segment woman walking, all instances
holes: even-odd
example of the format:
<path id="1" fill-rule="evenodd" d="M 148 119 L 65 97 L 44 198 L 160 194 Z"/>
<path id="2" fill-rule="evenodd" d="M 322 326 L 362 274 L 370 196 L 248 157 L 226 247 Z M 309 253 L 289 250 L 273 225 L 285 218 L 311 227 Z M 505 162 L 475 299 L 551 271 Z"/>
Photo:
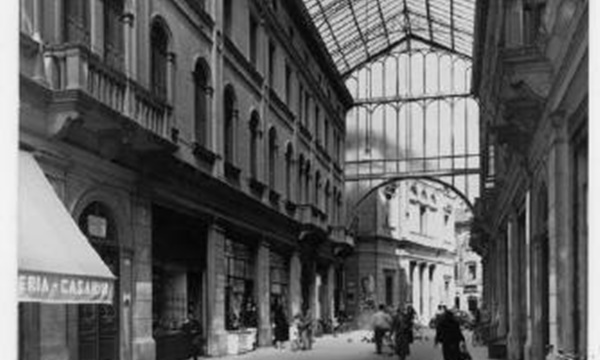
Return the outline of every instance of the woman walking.
<path id="1" fill-rule="evenodd" d="M 441 342 L 444 360 L 461 360 L 461 346 L 464 347 L 464 342 L 465 340 L 460 329 L 460 325 L 451 311 L 447 310 L 440 318 L 437 324 L 436 329 L 435 345 Z"/>
<path id="2" fill-rule="evenodd" d="M 410 326 L 409 315 L 406 313 L 399 307 L 393 319 L 392 328 L 393 335 L 394 339 L 394 346 L 396 355 L 398 355 L 399 360 L 405 360 L 410 353 L 410 344 L 411 340 L 408 334 L 413 332 Z"/>
<path id="3" fill-rule="evenodd" d="M 283 350 L 285 342 L 289 339 L 289 325 L 284 311 L 282 306 L 277 302 L 274 308 L 274 331 L 275 345 L 277 349 Z"/>

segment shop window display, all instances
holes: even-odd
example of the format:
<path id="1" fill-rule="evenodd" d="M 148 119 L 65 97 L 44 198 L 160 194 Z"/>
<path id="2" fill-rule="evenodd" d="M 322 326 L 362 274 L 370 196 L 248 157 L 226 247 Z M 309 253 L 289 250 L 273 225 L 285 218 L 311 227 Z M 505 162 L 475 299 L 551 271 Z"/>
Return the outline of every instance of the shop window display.
<path id="1" fill-rule="evenodd" d="M 236 330 L 257 327 L 257 312 L 256 303 L 254 295 L 254 267 L 253 254 L 251 248 L 247 245 L 227 239 L 225 243 L 226 273 L 225 304 L 226 314 L 226 330 Z"/>

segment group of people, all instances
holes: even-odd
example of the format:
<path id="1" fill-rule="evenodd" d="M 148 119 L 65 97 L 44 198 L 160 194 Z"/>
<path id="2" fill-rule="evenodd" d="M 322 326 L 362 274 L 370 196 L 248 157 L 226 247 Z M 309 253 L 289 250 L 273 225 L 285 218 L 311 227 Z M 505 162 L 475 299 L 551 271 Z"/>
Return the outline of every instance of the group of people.
<path id="1" fill-rule="evenodd" d="M 410 345 L 414 340 L 413 330 L 416 313 L 411 306 L 406 306 L 405 308 L 399 307 L 393 315 L 386 311 L 385 305 L 381 304 L 378 311 L 373 315 L 372 322 L 374 333 L 374 340 L 376 347 L 376 353 L 381 354 L 384 340 L 388 335 L 393 341 L 394 352 L 398 355 L 401 360 L 405 359 L 410 353 Z"/>
<path id="2" fill-rule="evenodd" d="M 374 340 L 377 354 L 381 354 L 384 340 L 387 337 L 391 338 L 394 351 L 400 360 L 404 360 L 410 353 L 410 345 L 414 340 L 414 330 L 416 314 L 415 310 L 409 305 L 403 308 L 399 307 L 393 315 L 388 312 L 382 303 L 377 312 L 372 315 L 372 326 L 374 333 Z M 461 331 L 460 325 L 453 312 L 443 306 L 439 306 L 435 321 L 435 327 L 436 333 L 434 343 L 434 347 L 441 343 L 444 360 L 470 360 L 470 356 L 467 351 L 464 337 Z"/>
<path id="3" fill-rule="evenodd" d="M 295 315 L 292 321 L 292 325 L 290 328 L 288 320 L 283 307 L 277 303 L 274 305 L 273 316 L 273 326 L 274 344 L 277 349 L 283 350 L 286 342 L 290 341 L 292 351 L 299 350 L 310 350 L 312 347 L 312 333 L 313 323 L 310 311 L 307 311 L 302 314 L 299 313 Z"/>

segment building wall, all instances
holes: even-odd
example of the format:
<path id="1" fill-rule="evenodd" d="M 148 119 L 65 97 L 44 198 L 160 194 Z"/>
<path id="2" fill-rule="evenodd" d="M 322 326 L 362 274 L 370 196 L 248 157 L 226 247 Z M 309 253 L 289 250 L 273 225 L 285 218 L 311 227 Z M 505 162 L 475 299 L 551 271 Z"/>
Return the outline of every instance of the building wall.
<path id="1" fill-rule="evenodd" d="M 357 243 L 355 252 L 349 259 L 348 267 L 358 269 L 348 275 L 348 291 L 355 289 L 354 301 L 348 304 L 362 325 L 361 319 L 366 318 L 381 303 L 394 307 L 410 304 L 414 307 L 423 323 L 427 324 L 434 315 L 436 307 L 441 304 L 452 307 L 456 293 L 454 267 L 457 256 L 457 244 L 454 235 L 455 214 L 458 201 L 456 197 L 439 186 L 422 181 L 402 181 L 374 193 L 361 204 L 357 211 L 361 215 L 359 221 Z M 393 277 L 392 301 L 386 296 L 386 275 Z"/>
<path id="2" fill-rule="evenodd" d="M 20 146 L 35 153 L 63 201 L 75 218 L 89 201 L 103 201 L 113 213 L 119 229 L 120 262 L 118 311 L 120 315 L 119 350 L 120 359 L 155 359 L 159 348 L 152 305 L 156 302 L 152 272 L 160 256 L 152 251 L 159 238 L 156 232 L 157 206 L 194 219 L 206 230 L 189 236 L 205 243 L 205 253 L 197 256 L 197 263 L 206 263 L 203 283 L 206 299 L 204 317 L 205 352 L 210 355 L 222 355 L 230 351 L 232 333 L 225 330 L 226 269 L 224 242 L 227 237 L 250 242 L 256 263 L 254 296 L 258 307 L 258 345 L 270 345 L 270 252 L 282 255 L 288 265 L 289 297 L 285 306 L 290 316 L 302 310 L 303 287 L 312 295 L 303 302 L 324 319 L 333 317 L 334 288 L 334 268 L 343 261 L 339 255 L 351 247 L 344 235 L 343 169 L 340 156 L 345 134 L 343 119 L 351 99 L 313 29 L 307 28 L 299 11 L 301 2 L 232 1 L 232 30 L 224 36 L 224 1 L 123 1 L 117 23 L 121 25 L 122 61 L 118 67 L 108 65 L 108 39 L 103 22 L 105 1 L 72 2 L 84 8 L 88 23 L 80 45 L 67 42 L 63 29 L 68 0 L 49 3 L 38 0 L 21 1 L 21 95 Z M 22 359 L 79 359 L 77 305 L 23 305 L 22 319 L 27 325 L 22 341 Z M 205 146 L 197 145 L 193 71 L 200 60 L 207 66 L 209 79 L 206 87 L 208 136 Z M 152 91 L 151 31 L 153 24 L 160 24 L 166 33 L 166 96 L 162 98 Z M 235 90 L 235 101 L 232 162 L 225 164 L 224 93 L 228 84 Z M 260 118 L 257 152 L 258 173 L 253 177 L 250 170 L 250 116 L 255 110 Z M 257 63 L 250 62 L 250 15 L 257 17 Z M 277 130 L 274 165 L 269 164 L 269 130 Z M 304 98 L 310 97 L 308 116 L 300 116 L 300 83 Z M 291 71 L 291 98 L 285 99 L 285 64 Z M 268 43 L 274 44 L 273 77 L 269 76 Z M 288 148 L 291 171 L 287 193 L 285 165 Z M 299 187 L 308 181 L 308 192 L 300 197 Z M 320 270 L 321 286 L 316 289 L 316 268 Z M 269 171 L 275 172 L 275 184 L 269 185 Z M 309 276 L 301 281 L 304 267 Z M 173 248 L 183 246 L 180 238 Z"/>
<path id="3" fill-rule="evenodd" d="M 579 167 L 572 166 L 576 158 L 585 159 L 587 146 L 587 54 L 588 4 L 569 1 L 546 1 L 531 9 L 517 0 L 502 4 L 478 4 L 476 54 L 473 85 L 482 107 L 482 146 L 484 175 L 482 181 L 483 195 L 479 205 L 478 220 L 488 229 L 474 239 L 474 246 L 484 259 L 486 278 L 484 293 L 484 306 L 487 311 L 491 337 L 490 356 L 514 359 L 531 359 L 556 358 L 565 353 L 583 356 L 587 348 L 585 330 L 576 331 L 587 315 L 582 305 L 586 303 L 587 281 L 582 268 L 574 265 L 586 257 L 581 251 L 587 247 L 587 222 L 578 206 L 587 202 L 587 197 L 575 198 L 573 194 L 584 194 L 587 182 L 587 166 Z"/>

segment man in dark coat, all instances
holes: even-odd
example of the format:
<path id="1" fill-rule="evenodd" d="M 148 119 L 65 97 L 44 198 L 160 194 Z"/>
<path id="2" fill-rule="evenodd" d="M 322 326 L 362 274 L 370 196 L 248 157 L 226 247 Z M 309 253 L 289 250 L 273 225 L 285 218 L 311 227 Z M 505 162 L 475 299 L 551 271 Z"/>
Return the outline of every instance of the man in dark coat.
<path id="1" fill-rule="evenodd" d="M 461 343 L 464 342 L 464 338 L 462 332 L 461 332 L 459 323 L 452 312 L 448 310 L 446 310 L 437 323 L 436 330 L 435 345 L 442 342 L 442 348 L 444 360 L 461 360 Z"/>

